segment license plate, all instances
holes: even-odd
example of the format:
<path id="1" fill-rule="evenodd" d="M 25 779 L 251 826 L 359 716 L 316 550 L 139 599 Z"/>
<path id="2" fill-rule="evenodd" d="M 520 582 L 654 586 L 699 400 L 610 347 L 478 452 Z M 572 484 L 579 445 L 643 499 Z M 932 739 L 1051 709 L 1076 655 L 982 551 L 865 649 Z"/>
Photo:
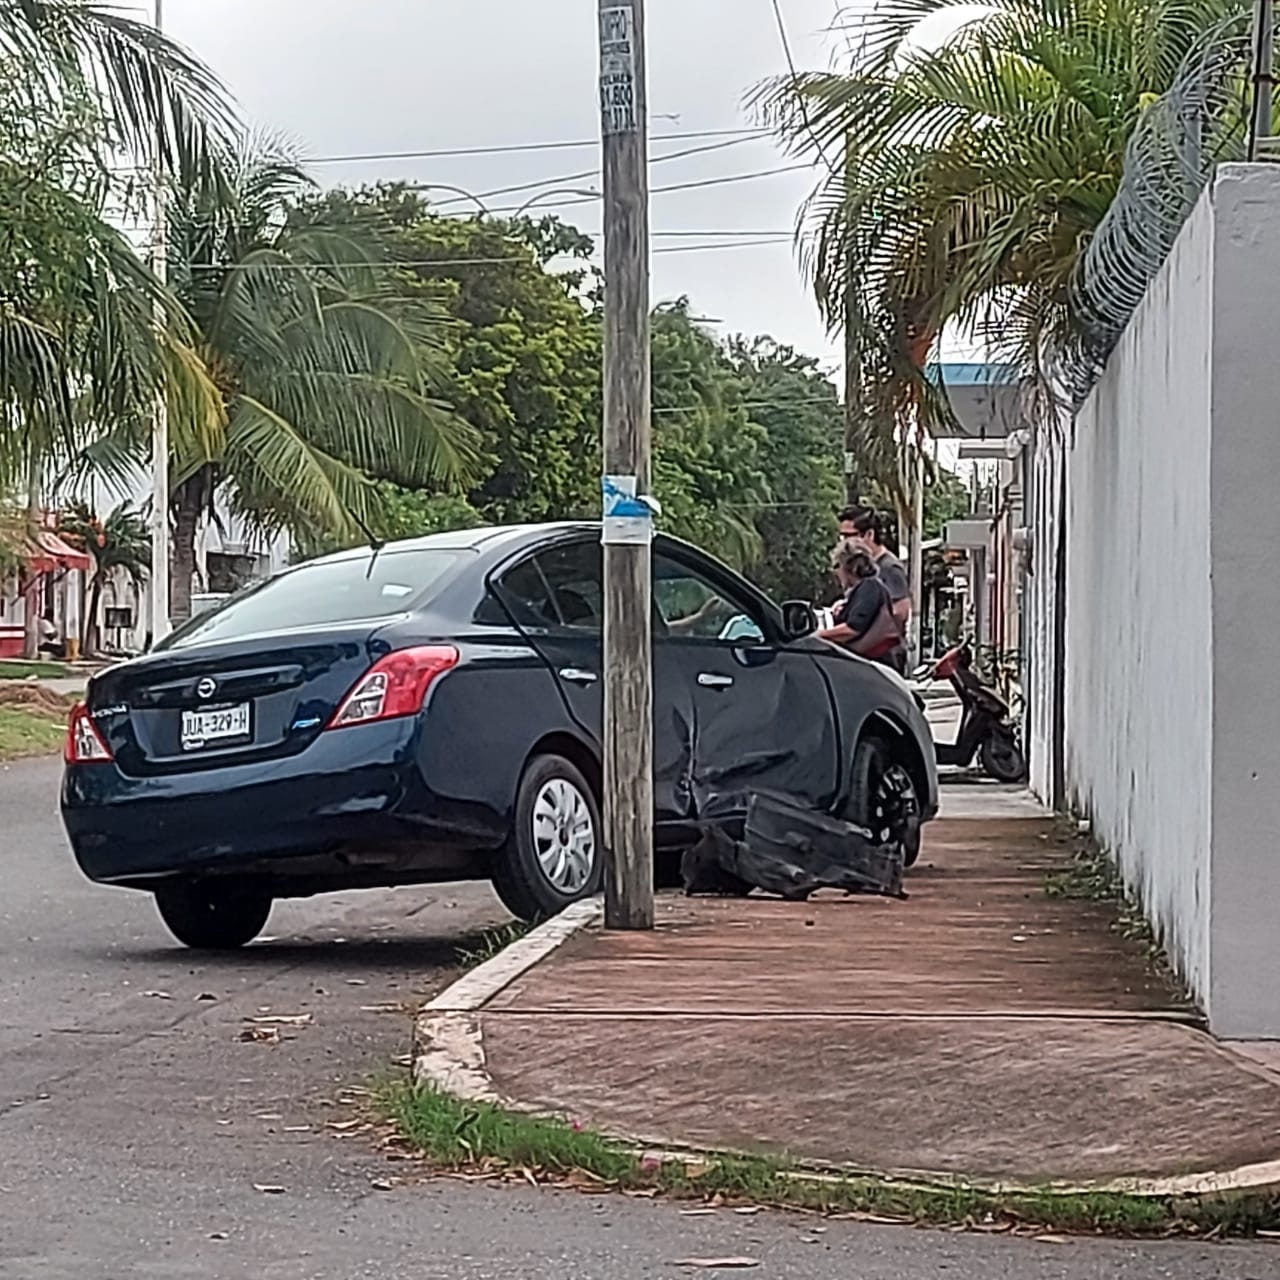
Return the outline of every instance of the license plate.
<path id="1" fill-rule="evenodd" d="M 191 751 L 250 737 L 250 707 L 248 703 L 230 707 L 182 712 L 181 741 L 183 750 Z"/>

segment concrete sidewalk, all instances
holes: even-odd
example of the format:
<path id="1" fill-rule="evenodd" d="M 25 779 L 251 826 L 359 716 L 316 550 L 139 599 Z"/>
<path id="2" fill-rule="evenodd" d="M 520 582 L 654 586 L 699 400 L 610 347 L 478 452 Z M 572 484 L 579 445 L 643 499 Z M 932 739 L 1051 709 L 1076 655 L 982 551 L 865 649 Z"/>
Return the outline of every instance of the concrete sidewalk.
<path id="1" fill-rule="evenodd" d="M 1199 1028 L 1198 1014 L 1151 963 L 1144 943 L 1117 930 L 1111 905 L 1049 895 L 1045 885 L 1070 860 L 1074 842 L 1025 796 L 979 786 L 947 789 L 943 818 L 930 827 L 921 864 L 908 878 L 908 901 L 822 895 L 807 903 L 662 897 L 654 934 L 607 934 L 592 922 L 524 972 L 518 955 L 498 959 L 483 1002 L 438 1000 L 436 1010 L 465 1007 L 468 1044 L 459 1063 L 471 1092 L 569 1115 L 591 1126 L 653 1142 L 771 1152 L 883 1173 L 935 1175 L 1004 1184 L 1093 1186 L 1209 1174 L 1230 1175 L 1211 1186 L 1279 1182 L 1280 1118 L 1280 1074 L 1215 1042 Z M 437 1081 L 462 1078 L 441 1070 L 441 1017 L 431 1013 L 420 1023 L 420 1070 Z M 1164 1185 L 1189 1190 L 1205 1185 L 1194 1178 Z"/>

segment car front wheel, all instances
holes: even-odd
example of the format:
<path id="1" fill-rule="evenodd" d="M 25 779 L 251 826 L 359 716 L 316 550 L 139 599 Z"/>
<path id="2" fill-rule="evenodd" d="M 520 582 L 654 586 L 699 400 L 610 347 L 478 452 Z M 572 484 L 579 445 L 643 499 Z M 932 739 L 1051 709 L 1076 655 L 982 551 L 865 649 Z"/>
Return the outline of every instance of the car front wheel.
<path id="1" fill-rule="evenodd" d="M 575 765 L 560 756 L 548 755 L 534 758 L 522 777 L 516 800 L 512 832 L 498 857 L 493 879 L 495 889 L 505 906 L 518 918 L 531 922 L 553 916 L 574 902 L 599 892 L 603 877 L 603 842 L 599 805 L 589 784 Z"/>
<path id="2" fill-rule="evenodd" d="M 162 919 L 175 938 L 189 948 L 210 951 L 236 950 L 251 942 L 264 928 L 272 908 L 272 899 L 269 894 L 245 884 L 232 881 L 185 881 L 164 886 L 155 892 L 156 903 Z"/>
<path id="3" fill-rule="evenodd" d="M 879 843 L 901 842 L 906 867 L 915 865 L 921 850 L 921 829 L 919 800 L 909 772 L 894 756 L 889 747 L 878 738 L 863 738 L 854 752 L 849 819 L 869 831 Z"/>

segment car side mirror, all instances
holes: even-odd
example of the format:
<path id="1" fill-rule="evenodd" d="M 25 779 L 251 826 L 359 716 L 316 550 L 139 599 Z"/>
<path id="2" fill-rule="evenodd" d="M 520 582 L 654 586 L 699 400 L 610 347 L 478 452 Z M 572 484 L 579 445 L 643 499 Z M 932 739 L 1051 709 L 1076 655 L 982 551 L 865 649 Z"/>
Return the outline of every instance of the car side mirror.
<path id="1" fill-rule="evenodd" d="M 811 605 L 804 601 L 790 601 L 783 604 L 781 608 L 784 634 L 788 640 L 797 640 L 813 634 L 817 629 L 817 617 Z"/>

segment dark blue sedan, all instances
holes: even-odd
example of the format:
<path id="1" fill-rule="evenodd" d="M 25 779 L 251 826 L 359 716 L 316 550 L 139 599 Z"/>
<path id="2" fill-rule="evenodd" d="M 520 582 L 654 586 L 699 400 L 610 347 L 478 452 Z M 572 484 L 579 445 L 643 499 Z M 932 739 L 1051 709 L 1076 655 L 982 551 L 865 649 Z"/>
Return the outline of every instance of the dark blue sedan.
<path id="1" fill-rule="evenodd" d="M 98 674 L 70 722 L 61 809 L 76 859 L 91 880 L 151 891 L 172 934 L 190 947 L 233 948 L 251 941 L 265 925 L 273 899 L 344 889 L 488 878 L 517 917 L 543 918 L 601 885 L 602 582 L 599 526 L 581 524 L 463 531 L 331 556 L 289 569 L 189 622 L 147 655 Z M 767 793 L 849 819 L 917 851 L 920 823 L 936 813 L 937 789 L 931 734 L 906 685 L 891 673 L 815 639 L 807 605 L 776 606 L 744 579 L 686 543 L 659 536 L 654 545 L 655 818 L 660 860 L 690 845 L 706 822 L 739 822 L 753 793 Z"/>

